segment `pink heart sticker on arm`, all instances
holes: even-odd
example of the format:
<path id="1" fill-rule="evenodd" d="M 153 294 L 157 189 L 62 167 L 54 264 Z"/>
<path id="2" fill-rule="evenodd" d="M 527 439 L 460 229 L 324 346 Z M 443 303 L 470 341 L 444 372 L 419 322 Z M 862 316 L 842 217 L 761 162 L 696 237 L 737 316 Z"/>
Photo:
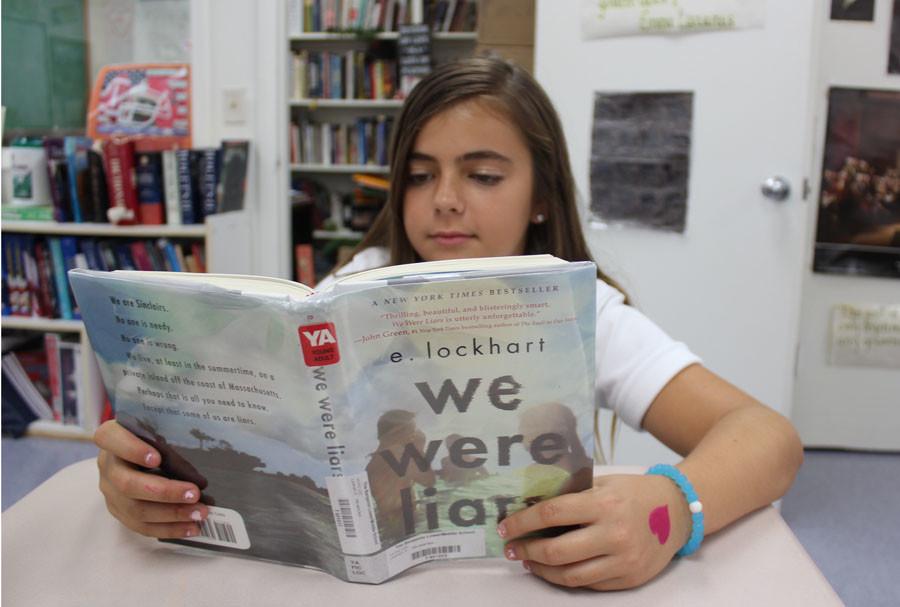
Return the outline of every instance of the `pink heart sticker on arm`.
<path id="1" fill-rule="evenodd" d="M 660 544 L 665 544 L 670 534 L 670 520 L 667 505 L 663 505 L 651 511 L 648 522 L 651 533 L 657 536 Z"/>

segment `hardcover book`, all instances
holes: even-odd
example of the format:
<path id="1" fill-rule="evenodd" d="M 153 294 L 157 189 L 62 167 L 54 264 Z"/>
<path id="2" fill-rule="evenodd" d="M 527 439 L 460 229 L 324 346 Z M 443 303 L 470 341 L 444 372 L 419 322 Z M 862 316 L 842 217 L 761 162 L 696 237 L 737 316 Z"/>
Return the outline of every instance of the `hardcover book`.
<path id="1" fill-rule="evenodd" d="M 118 422 L 159 449 L 163 457 L 160 473 L 197 483 L 211 512 L 200 537 L 175 543 L 232 554 L 321 569 L 348 582 L 380 583 L 415 565 L 437 559 L 502 555 L 503 543 L 493 529 L 508 514 L 548 497 L 591 487 L 594 401 L 595 267 L 591 262 L 565 262 L 548 255 L 432 262 L 371 270 L 341 279 L 320 293 L 297 283 L 272 278 L 147 272 L 98 272 L 76 269 L 69 274 Z"/>

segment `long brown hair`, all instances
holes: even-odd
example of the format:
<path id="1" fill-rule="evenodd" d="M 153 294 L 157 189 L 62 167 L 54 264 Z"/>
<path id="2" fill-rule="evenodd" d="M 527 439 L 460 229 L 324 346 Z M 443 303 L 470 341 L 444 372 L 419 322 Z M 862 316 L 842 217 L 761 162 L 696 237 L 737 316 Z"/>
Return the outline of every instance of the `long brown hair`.
<path id="1" fill-rule="evenodd" d="M 576 190 L 564 134 L 559 117 L 545 91 L 527 71 L 500 58 L 475 57 L 442 64 L 414 87 L 395 122 L 389 148 L 390 188 L 387 203 L 354 253 L 373 246 L 387 247 L 392 265 L 422 261 L 410 242 L 403 225 L 403 201 L 407 185 L 408 163 L 418 135 L 430 119 L 458 103 L 475 99 L 486 103 L 506 116 L 521 132 L 531 153 L 534 178 L 533 201 L 541 203 L 546 213 L 545 222 L 529 224 L 525 249 L 526 254 L 547 253 L 569 261 L 593 261 L 581 228 L 576 201 Z M 624 293 L 622 289 L 598 268 L 598 277 Z M 611 441 L 614 445 L 616 419 L 614 415 Z M 599 441 L 595 418 L 595 433 Z"/>
<path id="2" fill-rule="evenodd" d="M 459 103 L 476 98 L 503 112 L 524 136 L 532 157 L 534 176 L 533 200 L 543 202 L 547 219 L 541 224 L 529 223 L 525 254 L 548 253 L 569 261 L 593 261 L 579 222 L 574 182 L 564 133 L 558 116 L 546 93 L 527 71 L 500 58 L 476 57 L 443 64 L 417 84 L 407 99 L 395 123 L 389 149 L 390 179 L 391 186 L 387 203 L 358 247 L 357 252 L 372 246 L 383 246 L 389 250 L 391 265 L 422 261 L 413 248 L 403 226 L 403 199 L 406 191 L 408 162 L 419 133 L 431 118 Z M 598 276 L 609 284 L 616 284 L 598 269 Z"/>

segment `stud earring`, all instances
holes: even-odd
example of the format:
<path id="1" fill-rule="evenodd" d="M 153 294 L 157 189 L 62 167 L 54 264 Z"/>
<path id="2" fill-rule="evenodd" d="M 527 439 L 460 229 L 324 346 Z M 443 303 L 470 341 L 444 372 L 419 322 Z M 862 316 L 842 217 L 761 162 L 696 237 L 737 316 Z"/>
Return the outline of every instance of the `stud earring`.
<path id="1" fill-rule="evenodd" d="M 544 215 L 542 214 L 537 214 L 534 219 L 534 223 L 539 224 L 540 224 L 544 223 L 546 219 Z"/>

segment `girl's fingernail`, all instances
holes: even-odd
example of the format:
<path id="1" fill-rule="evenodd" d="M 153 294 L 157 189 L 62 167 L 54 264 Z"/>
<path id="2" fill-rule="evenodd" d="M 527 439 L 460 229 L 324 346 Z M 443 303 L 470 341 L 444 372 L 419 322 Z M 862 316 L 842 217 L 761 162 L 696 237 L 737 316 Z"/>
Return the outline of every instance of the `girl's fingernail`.
<path id="1" fill-rule="evenodd" d="M 530 565 L 528 561 L 522 561 L 523 567 L 526 571 L 531 572 L 532 570 Z"/>
<path id="2" fill-rule="evenodd" d="M 184 496 L 184 500 L 189 502 L 194 501 L 196 497 L 195 493 L 191 490 L 189 490 L 185 492 Z"/>
<path id="3" fill-rule="evenodd" d="M 191 512 L 190 517 L 193 520 L 198 522 L 202 520 L 202 516 L 200 511 L 199 510 L 195 510 Z"/>
<path id="4" fill-rule="evenodd" d="M 152 452 L 148 452 L 145 456 L 144 459 L 145 463 L 150 467 L 151 463 L 154 454 Z"/>
<path id="5" fill-rule="evenodd" d="M 516 557 L 516 553 L 514 548 L 512 547 L 507 547 L 505 551 L 505 555 L 508 560 L 517 560 Z"/>
<path id="6" fill-rule="evenodd" d="M 497 533 L 501 538 L 505 538 L 507 535 L 507 530 L 505 526 L 505 523 L 501 522 L 497 527 Z"/>

